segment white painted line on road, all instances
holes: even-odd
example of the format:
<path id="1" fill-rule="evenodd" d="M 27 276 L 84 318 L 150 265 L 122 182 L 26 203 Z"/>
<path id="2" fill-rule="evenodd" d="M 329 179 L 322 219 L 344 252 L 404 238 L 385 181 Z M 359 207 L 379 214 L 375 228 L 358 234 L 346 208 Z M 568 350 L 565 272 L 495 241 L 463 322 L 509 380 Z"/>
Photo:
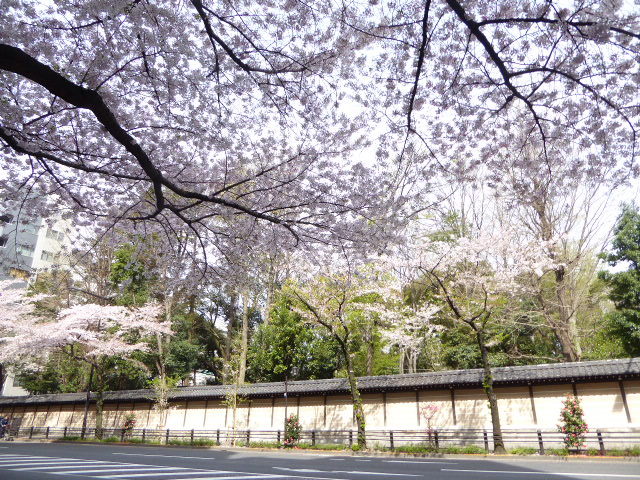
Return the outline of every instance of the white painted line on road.
<path id="1" fill-rule="evenodd" d="M 361 462 L 370 462 L 373 460 L 367 459 L 357 459 L 354 461 Z"/>
<path id="2" fill-rule="evenodd" d="M 95 478 L 113 479 L 120 478 L 128 478 L 141 477 L 156 476 L 179 475 L 204 475 L 209 474 L 216 473 L 216 471 L 206 472 L 207 471 L 187 472 L 183 471 L 163 472 L 159 472 L 155 471 L 153 472 L 133 474 L 129 474 L 107 475 L 95 476 Z M 183 468 L 175 468 L 172 470 L 186 470 Z M 222 471 L 219 473 L 234 473 L 230 472 Z"/>
<path id="3" fill-rule="evenodd" d="M 403 460 L 383 460 L 383 463 L 399 463 L 420 464 L 449 464 L 453 465 L 458 463 L 456 462 L 434 461 L 426 460 L 428 461 L 423 461 Z"/>
<path id="4" fill-rule="evenodd" d="M 289 476 L 277 475 L 272 475 L 264 474 L 266 475 L 257 474 L 252 475 L 231 476 L 219 477 L 220 476 L 212 477 L 190 478 L 178 479 L 170 479 L 173 480 L 253 480 L 281 478 L 290 478 Z M 339 479 L 328 479 L 331 480 L 341 480 Z"/>
<path id="5" fill-rule="evenodd" d="M 631 478 L 640 479 L 640 475 L 620 474 L 596 473 L 554 472 L 541 472 L 519 471 L 487 470 L 456 469 L 455 469 L 441 469 L 441 471 L 460 472 L 481 473 L 504 474 L 538 475 L 568 476 L 594 477 Z"/>
<path id="6" fill-rule="evenodd" d="M 118 453 L 112 452 L 113 455 L 137 456 L 150 457 L 154 457 L 175 458 L 194 459 L 211 460 L 215 460 L 215 458 L 211 457 L 184 456 L 172 455 L 149 454 L 142 454 L 122 453 Z"/>
<path id="7" fill-rule="evenodd" d="M 379 472 L 363 471 L 341 471 L 331 470 L 303 469 L 297 469 L 281 467 L 271 467 L 279 470 L 290 471 L 300 473 L 343 473 L 361 475 L 373 475 L 394 476 L 398 476 L 419 477 L 423 475 L 410 474 L 394 473 Z"/>
<path id="8" fill-rule="evenodd" d="M 87 466 L 91 469 L 73 470 L 74 471 L 60 472 L 66 474 L 75 474 L 98 473 L 109 474 L 112 472 L 128 472 L 144 470 L 148 472 L 152 471 L 157 472 L 163 472 L 169 470 L 174 470 L 171 474 L 176 474 L 175 470 L 184 470 L 183 467 L 159 467 L 148 465 L 140 465 L 136 466 L 128 465 L 115 465 L 105 469 L 93 469 L 93 466 Z M 153 475 L 153 473 L 147 473 L 143 475 Z M 121 476 L 123 475 L 115 475 L 115 477 Z M 108 477 L 99 477 L 103 479 Z"/>
<path id="9" fill-rule="evenodd" d="M 53 462 L 49 461 L 43 462 L 25 462 L 8 464 L 0 465 L 0 468 L 13 467 L 23 467 L 43 465 L 58 465 L 77 464 L 94 463 L 90 461 L 74 460 L 63 460 L 61 461 L 57 461 Z M 101 461 L 97 463 L 102 463 Z"/>
<path id="10" fill-rule="evenodd" d="M 22 461 L 43 460 L 47 460 L 49 459 L 54 460 L 58 458 L 52 457 L 29 457 L 19 456 L 21 457 L 16 457 L 12 458 L 2 457 L 4 458 L 0 459 L 0 464 L 7 463 Z"/>
<path id="11" fill-rule="evenodd" d="M 27 467 L 13 468 L 10 470 L 15 471 L 24 471 L 37 470 L 60 469 L 69 469 L 80 468 L 84 466 L 89 467 L 96 467 L 103 462 L 66 462 L 68 463 L 45 466 L 39 466 L 35 467 L 31 466 Z M 106 464 L 105 468 L 109 466 Z"/>

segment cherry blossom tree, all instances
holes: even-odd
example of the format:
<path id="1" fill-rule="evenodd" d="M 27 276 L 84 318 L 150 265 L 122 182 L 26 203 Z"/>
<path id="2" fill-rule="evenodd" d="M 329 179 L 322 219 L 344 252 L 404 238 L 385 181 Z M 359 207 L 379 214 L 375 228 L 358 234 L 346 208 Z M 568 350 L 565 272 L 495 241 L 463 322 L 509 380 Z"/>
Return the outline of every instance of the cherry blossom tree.
<path id="1" fill-rule="evenodd" d="M 8 280 L 0 281 L 0 310 L 2 313 L 0 317 L 0 334 L 4 335 L 7 330 L 12 329 L 16 326 L 28 321 L 35 314 L 35 305 L 32 299 L 28 299 L 25 295 L 24 285 L 14 281 Z M 12 358 L 7 358 L 0 361 L 0 386 L 3 385 L 6 378 L 6 362 Z"/>
<path id="2" fill-rule="evenodd" d="M 330 269 L 325 268 L 314 277 L 298 283 L 291 283 L 285 287 L 295 302 L 294 309 L 304 319 L 311 324 L 324 328 L 337 342 L 348 379 L 357 429 L 357 442 L 360 447 L 366 447 L 365 414 L 355 372 L 353 359 L 354 353 L 354 336 L 362 330 L 362 323 L 367 321 L 368 317 L 375 316 L 386 310 L 382 303 L 381 293 L 386 292 L 385 275 L 371 266 L 356 266 L 343 258 L 333 264 Z"/>
<path id="3" fill-rule="evenodd" d="M 26 291 L 8 287 L 3 283 L 0 296 L 7 309 L 0 322 L 0 331 L 3 335 L 0 339 L 0 363 L 13 363 L 29 361 L 34 362 L 45 357 L 51 352 L 61 350 L 74 359 L 88 363 L 96 373 L 96 431 L 99 436 L 102 430 L 105 360 L 111 357 L 130 357 L 133 353 L 147 350 L 150 346 L 143 340 L 146 336 L 158 333 L 171 334 L 170 324 L 157 319 L 162 313 L 162 308 L 154 303 L 133 309 L 120 306 L 108 306 L 92 304 L 77 305 L 61 310 L 54 319 L 43 318 L 35 314 L 34 300 L 24 296 Z"/>
<path id="4" fill-rule="evenodd" d="M 117 223 L 169 235 L 179 224 L 187 227 L 202 243 L 205 254 L 218 260 L 238 245 L 281 243 L 288 248 L 307 242 L 384 244 L 402 218 L 416 195 L 415 182 L 425 182 L 433 164 L 446 171 L 464 171 L 469 164 L 485 163 L 497 153 L 535 146 L 546 160 L 556 151 L 586 158 L 597 174 L 603 165 L 634 173 L 637 153 L 638 14 L 631 2 L 569 1 L 560 7 L 546 1 L 420 0 L 353 2 L 347 5 L 316 1 L 304 2 L 234 3 L 199 0 L 50 2 L 7 0 L 0 24 L 0 139 L 9 176 L 0 180 L 2 191 L 12 197 L 57 193 L 81 223 L 98 223 L 103 231 Z M 418 148 L 426 161 L 409 154 Z"/>
<path id="5" fill-rule="evenodd" d="M 417 309 L 401 303 L 397 303 L 387 311 L 390 313 L 387 323 L 388 327 L 383 330 L 383 337 L 392 345 L 398 347 L 400 354 L 400 373 L 404 373 L 405 359 L 409 366 L 407 373 L 416 373 L 418 357 L 426 340 L 443 327 L 433 321 L 436 314 L 440 310 L 439 306 L 426 304 Z"/>
<path id="6" fill-rule="evenodd" d="M 491 325 L 496 322 L 502 323 L 514 320 L 512 316 L 522 314 L 519 307 L 521 295 L 534 290 L 533 278 L 541 276 L 556 265 L 550 257 L 550 244 L 523 241 L 515 231 L 505 228 L 488 233 L 481 233 L 471 237 L 467 236 L 448 242 L 427 240 L 417 244 L 415 270 L 418 275 L 415 281 L 424 282 L 436 291 L 450 316 L 453 320 L 469 327 L 475 337 L 481 356 L 483 372 L 483 387 L 488 399 L 492 422 L 494 447 L 496 452 L 505 452 L 502 435 L 497 400 L 494 390 L 492 371 L 489 356 L 490 341 L 489 334 Z"/>
<path id="7" fill-rule="evenodd" d="M 361 115 L 332 108 L 342 97 L 336 29 L 331 24 L 332 6 L 285 3 L 281 5 L 254 4 L 243 6 L 202 1 L 158 2 L 96 1 L 74 3 L 9 2 L 2 17 L 0 42 L 3 106 L 0 123 L 0 140 L 10 156 L 11 180 L 2 181 L 2 190 L 17 197 L 26 190 L 45 196 L 55 192 L 74 210 L 79 223 L 97 223 L 105 230 L 117 222 L 172 236 L 174 229 L 185 225 L 202 243 L 201 255 L 222 257 L 243 238 L 242 246 L 277 241 L 290 247 L 307 241 L 332 243 L 358 241 L 375 238 L 371 227 L 396 218 L 389 214 L 394 188 L 383 171 L 346 156 L 366 144 L 353 133 Z"/>

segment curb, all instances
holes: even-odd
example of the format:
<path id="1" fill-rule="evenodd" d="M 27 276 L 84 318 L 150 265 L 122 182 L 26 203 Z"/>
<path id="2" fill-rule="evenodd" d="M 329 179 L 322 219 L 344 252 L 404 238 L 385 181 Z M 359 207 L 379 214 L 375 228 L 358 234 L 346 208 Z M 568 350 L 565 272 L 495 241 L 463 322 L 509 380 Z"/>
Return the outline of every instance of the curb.
<path id="1" fill-rule="evenodd" d="M 287 449 L 220 446 L 165 445 L 159 444 L 135 444 L 124 442 L 111 442 L 107 443 L 99 442 L 32 439 L 33 440 L 14 440 L 13 444 L 30 443 L 89 445 L 95 446 L 110 445 L 124 447 L 165 448 L 176 448 L 200 450 L 240 452 L 262 452 L 324 456 L 362 457 L 385 458 L 426 458 L 472 460 L 491 459 L 533 461 L 578 462 L 611 462 L 640 463 L 640 457 L 623 456 L 589 456 L 583 455 L 567 456 L 545 455 L 534 454 L 530 455 L 515 455 L 505 454 L 501 455 L 489 454 L 443 454 L 437 453 L 425 454 L 397 452 L 385 452 L 367 451 L 359 452 L 344 450 Z"/>

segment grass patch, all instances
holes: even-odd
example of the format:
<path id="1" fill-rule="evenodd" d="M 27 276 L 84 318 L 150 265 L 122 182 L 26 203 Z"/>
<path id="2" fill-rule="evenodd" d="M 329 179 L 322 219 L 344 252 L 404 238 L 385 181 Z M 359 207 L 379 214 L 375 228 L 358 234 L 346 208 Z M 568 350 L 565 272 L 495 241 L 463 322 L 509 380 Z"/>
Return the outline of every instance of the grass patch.
<path id="1" fill-rule="evenodd" d="M 390 451 L 394 451 L 402 453 L 416 454 L 435 453 L 436 451 L 435 447 L 431 445 L 427 444 L 416 444 L 414 445 L 404 445 L 398 446 L 393 449 L 387 448 L 384 450 Z"/>
<path id="2" fill-rule="evenodd" d="M 106 443 L 113 443 L 120 442 L 120 438 L 115 436 L 110 436 L 112 437 L 107 437 L 100 440 L 101 442 Z"/>
<path id="3" fill-rule="evenodd" d="M 332 451 L 345 450 L 348 448 L 346 445 L 338 444 L 315 444 L 317 445 L 310 447 L 313 448 L 311 449 Z"/>
<path id="4" fill-rule="evenodd" d="M 277 442 L 262 441 L 259 441 L 255 442 L 250 442 L 247 447 L 254 448 L 279 448 L 282 446 L 281 443 Z"/>
<path id="5" fill-rule="evenodd" d="M 562 456 L 567 456 L 570 454 L 569 453 L 568 449 L 564 448 L 548 448 L 544 451 L 547 455 Z"/>
<path id="6" fill-rule="evenodd" d="M 216 445 L 216 441 L 209 439 L 197 438 L 192 441 L 191 440 L 169 439 L 167 445 L 182 446 L 196 446 L 201 447 L 208 446 L 212 446 Z"/>
<path id="7" fill-rule="evenodd" d="M 465 446 L 450 446 L 442 448 L 439 451 L 446 454 L 484 454 L 486 453 L 485 449 L 479 446 L 475 445 L 469 445 Z"/>
<path id="8" fill-rule="evenodd" d="M 516 447 L 514 448 L 509 450 L 508 453 L 515 455 L 533 455 L 538 453 L 538 449 L 537 449 L 533 447 Z"/>
<path id="9" fill-rule="evenodd" d="M 606 452 L 607 456 L 616 456 L 635 457 L 640 456 L 640 444 L 632 447 L 621 449 L 607 449 Z M 599 456 L 599 450 L 598 453 Z"/>

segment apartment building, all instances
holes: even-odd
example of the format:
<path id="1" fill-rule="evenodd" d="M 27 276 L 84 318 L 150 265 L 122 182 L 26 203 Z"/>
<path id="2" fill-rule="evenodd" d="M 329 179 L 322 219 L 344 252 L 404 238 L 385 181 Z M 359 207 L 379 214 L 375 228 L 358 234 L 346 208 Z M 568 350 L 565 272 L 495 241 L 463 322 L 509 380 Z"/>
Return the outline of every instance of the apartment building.
<path id="1" fill-rule="evenodd" d="M 24 212 L 8 211 L 0 212 L 0 279 L 17 278 L 28 280 L 41 271 L 46 271 L 67 264 L 67 257 L 66 253 L 70 244 L 69 235 L 71 231 L 71 223 L 62 219 L 44 219 Z"/>

